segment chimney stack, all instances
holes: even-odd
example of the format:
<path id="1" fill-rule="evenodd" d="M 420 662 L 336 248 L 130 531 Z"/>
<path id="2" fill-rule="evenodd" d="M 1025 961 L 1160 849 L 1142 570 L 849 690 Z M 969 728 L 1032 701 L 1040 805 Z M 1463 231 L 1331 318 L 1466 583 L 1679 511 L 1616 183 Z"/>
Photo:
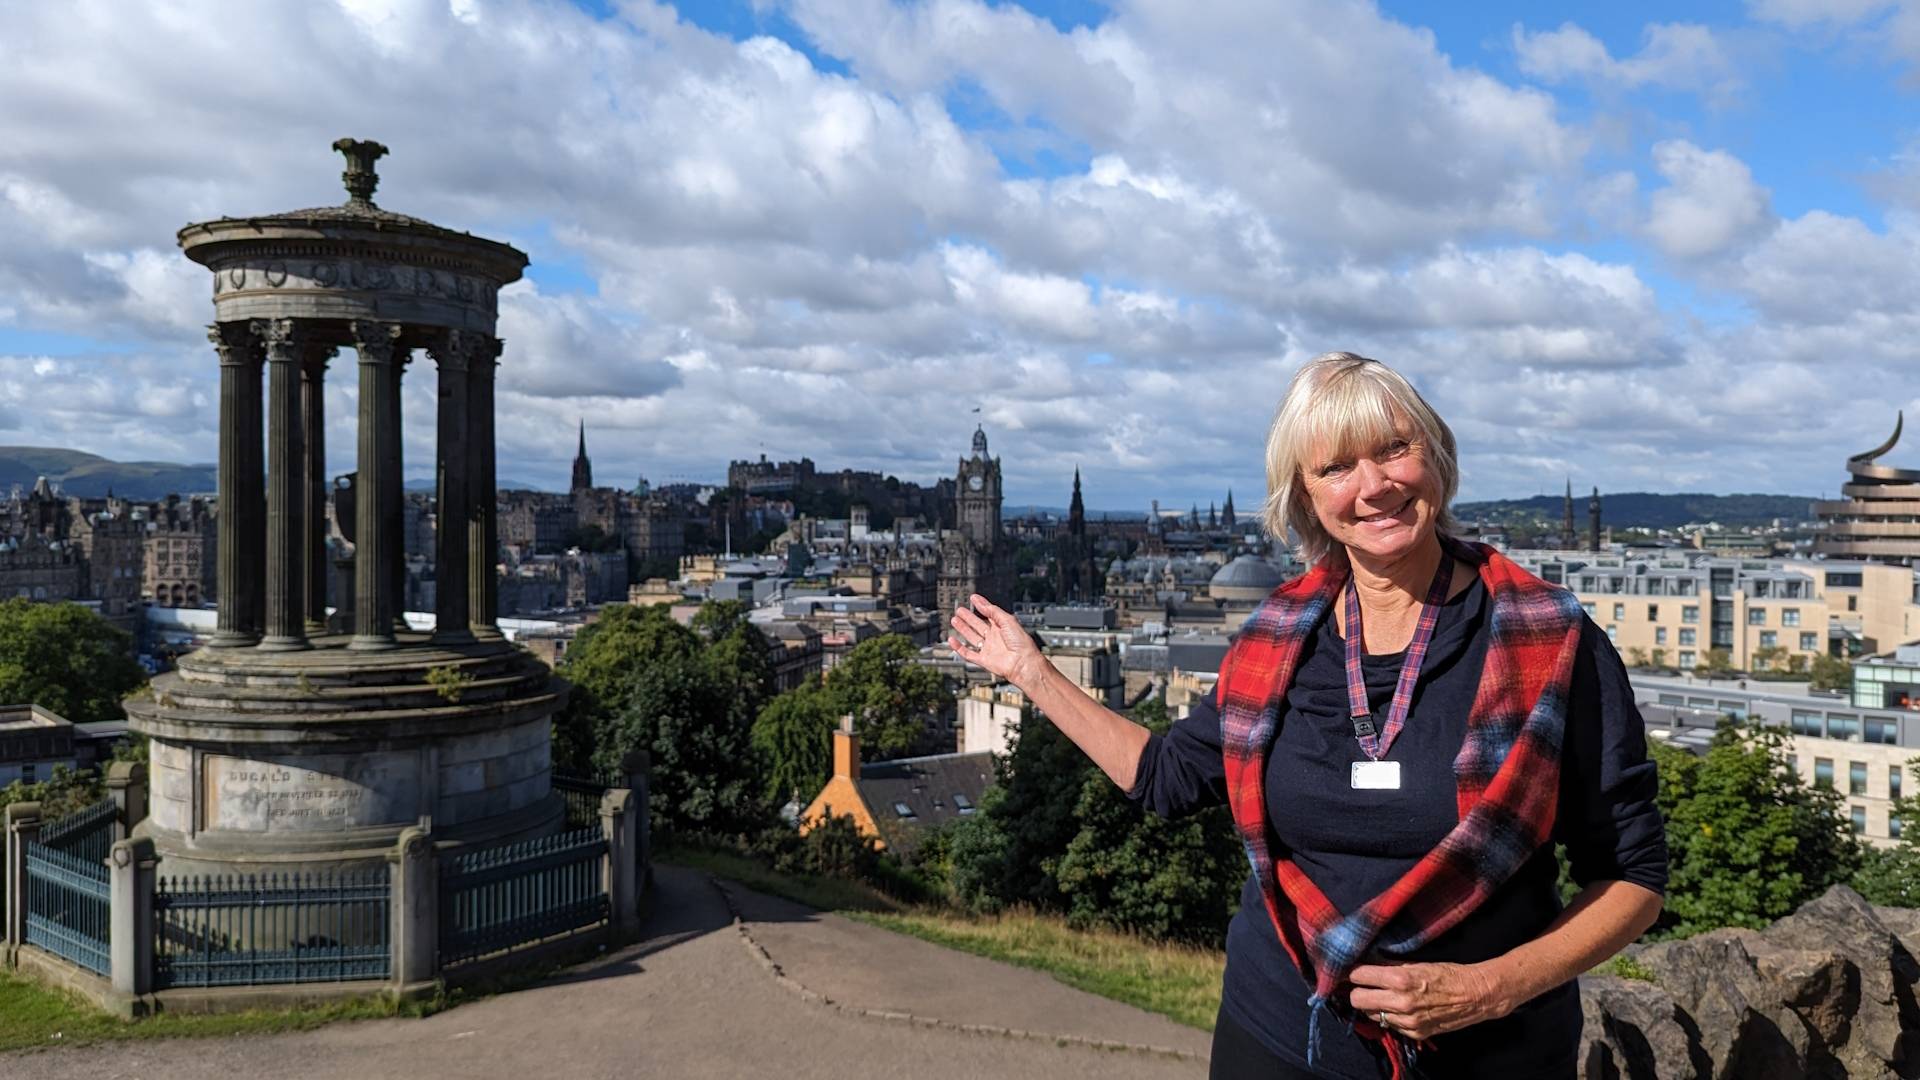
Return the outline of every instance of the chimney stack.
<path id="1" fill-rule="evenodd" d="M 839 727 L 833 734 L 833 775 L 852 781 L 859 780 L 859 741 L 853 727 L 853 715 L 847 714 L 841 717 Z"/>

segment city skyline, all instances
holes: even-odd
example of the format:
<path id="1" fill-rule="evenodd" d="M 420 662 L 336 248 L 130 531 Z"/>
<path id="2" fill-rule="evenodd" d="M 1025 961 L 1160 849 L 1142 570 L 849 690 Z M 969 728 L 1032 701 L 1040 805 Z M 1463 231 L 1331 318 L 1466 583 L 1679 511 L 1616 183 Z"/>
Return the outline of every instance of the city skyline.
<path id="1" fill-rule="evenodd" d="M 258 5 L 205 20 L 106 3 L 17 11 L 1 48 L 0 443 L 82 447 L 118 460 L 212 461 L 216 365 L 201 328 L 210 316 L 205 274 L 178 254 L 172 233 L 187 221 L 336 202 L 338 163 L 324 148 L 342 134 L 387 142 L 381 205 L 519 244 L 534 260 L 527 280 L 502 293 L 500 475 L 557 487 L 582 415 L 607 479 L 716 479 L 715 449 L 928 479 L 948 475 L 978 418 L 1006 461 L 1009 503 L 1061 505 L 1078 466 L 1097 510 L 1258 498 L 1263 430 L 1293 368 L 1324 348 L 1352 348 L 1400 365 L 1457 429 L 1465 500 L 1555 492 L 1564 478 L 1610 490 L 1833 493 L 1849 456 L 1875 444 L 1916 397 L 1903 341 L 1920 318 L 1914 267 L 1912 17 L 1888 4 L 1849 5 L 1844 16 L 1785 0 L 1703 9 L 1681 22 L 1650 3 L 1546 15 L 1533 5 L 1325 4 L 1188 6 L 1142 3 L 708 3 L 628 5 L 355 0 L 334 5 Z M 404 392 L 410 477 L 431 457 L 432 382 L 415 370 Z M 351 468 L 352 379 L 328 384 L 334 471 Z M 278 73 L 248 93 L 177 72 L 235 67 Z"/>

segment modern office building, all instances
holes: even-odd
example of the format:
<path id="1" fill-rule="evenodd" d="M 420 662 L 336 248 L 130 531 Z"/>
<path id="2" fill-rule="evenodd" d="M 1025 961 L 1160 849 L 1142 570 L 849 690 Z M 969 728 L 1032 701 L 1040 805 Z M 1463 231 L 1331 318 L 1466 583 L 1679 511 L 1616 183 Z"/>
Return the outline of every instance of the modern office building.
<path id="1" fill-rule="evenodd" d="M 1912 792 L 1913 777 L 1906 763 L 1920 757 L 1920 711 L 1867 708 L 1845 697 L 1771 692 L 1761 683 L 1722 679 L 1712 681 L 1684 676 L 1665 678 L 1633 673 L 1631 682 L 1650 736 L 1698 751 L 1704 748 L 1722 717 L 1786 730 L 1790 739 L 1787 762 L 1805 782 L 1838 790 L 1845 800 L 1844 809 L 1855 833 L 1875 844 L 1888 845 L 1899 839 L 1903 823 L 1891 811 L 1891 801 Z"/>

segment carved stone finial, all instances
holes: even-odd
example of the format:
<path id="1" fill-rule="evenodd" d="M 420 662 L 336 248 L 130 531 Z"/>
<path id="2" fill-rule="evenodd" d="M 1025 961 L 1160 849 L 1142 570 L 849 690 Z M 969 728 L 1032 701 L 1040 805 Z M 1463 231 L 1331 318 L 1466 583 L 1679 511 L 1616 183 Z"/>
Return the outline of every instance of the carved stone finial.
<path id="1" fill-rule="evenodd" d="M 378 184 L 375 162 L 389 151 L 379 142 L 341 138 L 332 143 L 334 149 L 346 156 L 347 166 L 341 177 L 350 197 L 348 205 L 373 206 L 371 197 Z"/>

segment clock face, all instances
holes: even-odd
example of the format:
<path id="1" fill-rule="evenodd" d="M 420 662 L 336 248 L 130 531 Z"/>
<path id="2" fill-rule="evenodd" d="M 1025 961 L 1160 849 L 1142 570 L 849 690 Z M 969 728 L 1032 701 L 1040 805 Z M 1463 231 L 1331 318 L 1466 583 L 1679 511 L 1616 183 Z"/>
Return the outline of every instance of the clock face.
<path id="1" fill-rule="evenodd" d="M 968 481 L 968 487 L 974 491 L 978 491 L 982 489 L 984 481 L 980 474 L 976 473 L 969 476 Z"/>

